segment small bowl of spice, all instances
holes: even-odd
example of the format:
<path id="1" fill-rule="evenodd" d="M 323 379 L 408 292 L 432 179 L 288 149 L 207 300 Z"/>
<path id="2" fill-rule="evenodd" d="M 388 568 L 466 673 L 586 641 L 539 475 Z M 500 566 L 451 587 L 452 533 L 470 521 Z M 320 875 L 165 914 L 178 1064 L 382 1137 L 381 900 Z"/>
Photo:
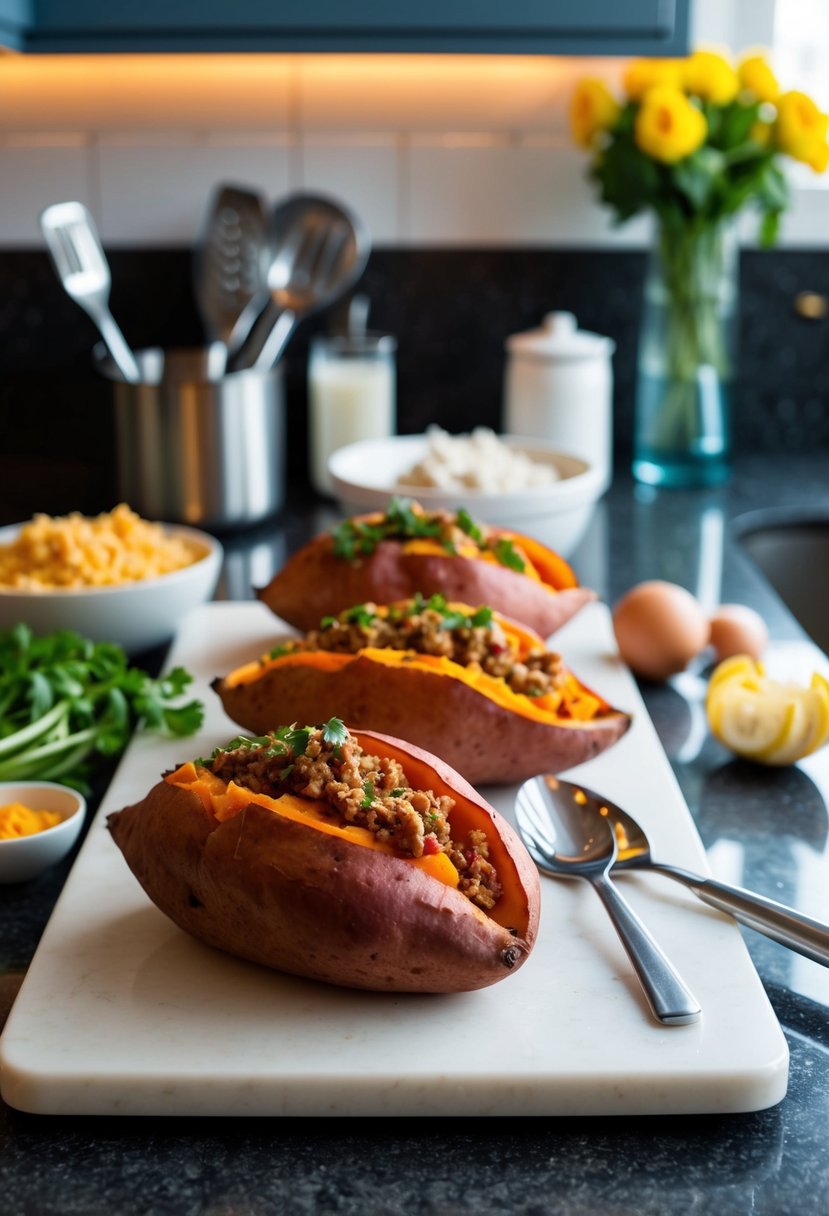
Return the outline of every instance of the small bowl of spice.
<path id="1" fill-rule="evenodd" d="M 77 840 L 84 822 L 86 807 L 85 798 L 72 788 L 49 782 L 23 781 L 19 782 L 0 782 L 0 883 L 22 882 L 33 878 L 63 858 L 71 849 Z"/>

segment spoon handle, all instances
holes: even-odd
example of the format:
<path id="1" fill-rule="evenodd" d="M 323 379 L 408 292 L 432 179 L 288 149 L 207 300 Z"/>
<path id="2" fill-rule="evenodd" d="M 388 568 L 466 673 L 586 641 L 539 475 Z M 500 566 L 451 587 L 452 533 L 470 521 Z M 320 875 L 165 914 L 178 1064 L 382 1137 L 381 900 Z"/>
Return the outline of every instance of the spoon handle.
<path id="1" fill-rule="evenodd" d="M 729 914 L 747 926 L 823 965 L 829 965 L 829 925 L 813 919 L 764 896 L 716 880 L 706 879 L 670 865 L 653 862 L 651 868 L 684 884 L 706 903 Z"/>
<path id="2" fill-rule="evenodd" d="M 701 1016 L 700 1006 L 636 914 L 623 898 L 606 874 L 599 874 L 590 878 L 612 921 L 641 983 L 656 1018 L 665 1025 L 684 1025 L 696 1022 Z"/>

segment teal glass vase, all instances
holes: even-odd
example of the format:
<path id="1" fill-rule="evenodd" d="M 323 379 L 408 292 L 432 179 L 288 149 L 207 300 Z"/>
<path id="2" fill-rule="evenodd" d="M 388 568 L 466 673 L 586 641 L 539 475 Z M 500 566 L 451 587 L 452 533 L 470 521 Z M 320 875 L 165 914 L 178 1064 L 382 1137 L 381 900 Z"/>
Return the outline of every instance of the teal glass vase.
<path id="1" fill-rule="evenodd" d="M 738 248 L 734 224 L 691 221 L 660 226 L 649 260 L 638 354 L 633 451 L 633 475 L 638 481 L 655 486 L 676 487 L 716 486 L 725 482 L 729 476 L 730 416 L 735 361 L 738 284 Z"/>

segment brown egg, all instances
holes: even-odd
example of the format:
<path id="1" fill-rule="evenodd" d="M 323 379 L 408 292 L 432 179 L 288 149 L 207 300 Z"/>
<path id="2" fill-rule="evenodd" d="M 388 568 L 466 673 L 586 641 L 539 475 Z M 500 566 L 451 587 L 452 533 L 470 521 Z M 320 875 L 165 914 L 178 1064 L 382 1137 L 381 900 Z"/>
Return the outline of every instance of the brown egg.
<path id="1" fill-rule="evenodd" d="M 704 648 L 709 639 L 709 623 L 697 600 L 685 588 L 665 581 L 653 580 L 636 585 L 620 599 L 613 610 L 613 624 L 620 655 L 634 673 L 647 679 L 661 681 L 685 668 L 688 662 Z"/>
<path id="2" fill-rule="evenodd" d="M 715 649 L 717 662 L 739 654 L 746 654 L 756 659 L 761 657 L 768 644 L 769 638 L 767 628 L 762 618 L 754 609 L 742 604 L 725 604 L 720 606 L 710 619 L 709 644 Z"/>

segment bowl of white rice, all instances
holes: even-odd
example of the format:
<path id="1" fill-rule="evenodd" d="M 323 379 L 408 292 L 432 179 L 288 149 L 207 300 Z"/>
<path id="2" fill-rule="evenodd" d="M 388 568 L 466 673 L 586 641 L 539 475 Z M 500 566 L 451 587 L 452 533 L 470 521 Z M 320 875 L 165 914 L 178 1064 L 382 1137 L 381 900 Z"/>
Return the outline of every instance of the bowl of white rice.
<path id="1" fill-rule="evenodd" d="M 577 545 L 590 521 L 596 502 L 605 488 L 603 472 L 579 457 L 557 451 L 543 441 L 517 436 L 497 435 L 487 428 L 478 428 L 465 435 L 452 435 L 438 427 L 431 427 L 425 434 L 361 441 L 335 451 L 329 459 L 328 467 L 336 495 L 348 513 L 384 510 L 393 496 L 416 499 L 425 509 L 467 510 L 482 522 L 529 531 L 565 555 Z"/>

